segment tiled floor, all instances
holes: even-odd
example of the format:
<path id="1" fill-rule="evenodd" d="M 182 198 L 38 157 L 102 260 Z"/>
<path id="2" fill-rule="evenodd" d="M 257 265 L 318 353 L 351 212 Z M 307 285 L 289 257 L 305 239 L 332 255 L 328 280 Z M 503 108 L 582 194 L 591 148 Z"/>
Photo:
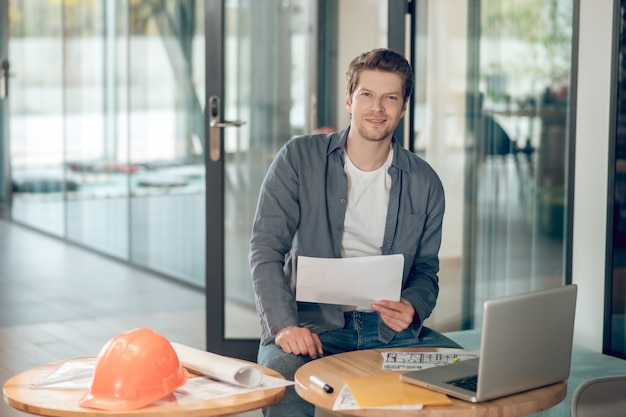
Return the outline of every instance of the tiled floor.
<path id="1" fill-rule="evenodd" d="M 201 348 L 205 347 L 204 293 L 74 246 L 13 223 L 0 219 L 0 384 L 17 373 L 43 363 L 82 355 L 95 354 L 114 335 L 136 327 L 151 327 L 170 340 Z M 0 405 L 0 417 L 21 417 L 26 415 L 11 408 L 2 401 Z M 245 414 L 246 417 L 260 416 L 258 411 Z"/>
<path id="2" fill-rule="evenodd" d="M 199 309 L 204 307 L 204 295 L 202 291 L 183 287 L 167 280 L 117 262 L 11 223 L 0 221 L 0 283 L 2 287 L 0 310 L 0 326 L 9 326 L 32 324 L 44 321 L 61 321 L 160 312 Z"/>

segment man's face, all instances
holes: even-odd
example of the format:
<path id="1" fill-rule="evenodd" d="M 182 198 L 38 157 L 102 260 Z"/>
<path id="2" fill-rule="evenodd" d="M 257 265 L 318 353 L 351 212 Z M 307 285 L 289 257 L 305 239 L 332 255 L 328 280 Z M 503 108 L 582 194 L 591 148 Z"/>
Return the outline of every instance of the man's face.
<path id="1" fill-rule="evenodd" d="M 346 91 L 346 106 L 351 116 L 351 133 L 356 133 L 362 138 L 369 141 L 380 141 L 391 138 L 395 129 L 406 111 L 406 104 L 403 98 L 402 78 L 395 73 L 371 70 L 365 70 L 360 74 L 358 82 L 351 97 Z"/>

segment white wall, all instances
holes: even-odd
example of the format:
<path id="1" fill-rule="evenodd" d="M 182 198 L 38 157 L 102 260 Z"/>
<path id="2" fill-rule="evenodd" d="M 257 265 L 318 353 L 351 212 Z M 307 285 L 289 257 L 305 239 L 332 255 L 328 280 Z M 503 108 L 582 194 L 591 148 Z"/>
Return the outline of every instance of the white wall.
<path id="1" fill-rule="evenodd" d="M 574 343 L 596 351 L 602 351 L 606 242 L 606 229 L 609 135 L 609 125 L 612 36 L 612 0 L 580 0 L 580 23 L 577 95 L 575 184 L 572 267 L 573 273 L 573 282 L 579 285 Z"/>

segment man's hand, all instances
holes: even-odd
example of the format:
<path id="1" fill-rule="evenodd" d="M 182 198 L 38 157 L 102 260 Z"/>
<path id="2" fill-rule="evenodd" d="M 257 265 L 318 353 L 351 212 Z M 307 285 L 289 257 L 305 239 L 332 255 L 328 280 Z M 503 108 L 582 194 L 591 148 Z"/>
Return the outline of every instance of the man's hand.
<path id="1" fill-rule="evenodd" d="M 314 359 L 323 353 L 321 341 L 317 335 L 306 328 L 295 326 L 288 326 L 275 333 L 275 344 L 279 347 L 286 353 L 291 353 L 297 355 L 308 355 Z"/>
<path id="2" fill-rule="evenodd" d="M 408 300 L 401 298 L 399 302 L 384 300 L 372 304 L 372 309 L 380 314 L 380 317 L 388 327 L 397 332 L 401 332 L 410 326 L 414 322 L 415 311 L 413 306 Z"/>

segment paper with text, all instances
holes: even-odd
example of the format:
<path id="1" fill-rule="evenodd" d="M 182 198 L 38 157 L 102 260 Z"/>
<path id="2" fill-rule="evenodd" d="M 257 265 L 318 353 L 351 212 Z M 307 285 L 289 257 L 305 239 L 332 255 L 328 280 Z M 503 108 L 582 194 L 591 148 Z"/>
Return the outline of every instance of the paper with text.
<path id="1" fill-rule="evenodd" d="M 383 364 L 382 369 L 399 371 L 414 370 L 419 370 L 447 364 L 455 362 L 479 357 L 479 351 L 471 350 L 462 350 L 458 351 L 419 352 L 400 352 L 396 351 L 382 352 L 383 360 Z"/>

